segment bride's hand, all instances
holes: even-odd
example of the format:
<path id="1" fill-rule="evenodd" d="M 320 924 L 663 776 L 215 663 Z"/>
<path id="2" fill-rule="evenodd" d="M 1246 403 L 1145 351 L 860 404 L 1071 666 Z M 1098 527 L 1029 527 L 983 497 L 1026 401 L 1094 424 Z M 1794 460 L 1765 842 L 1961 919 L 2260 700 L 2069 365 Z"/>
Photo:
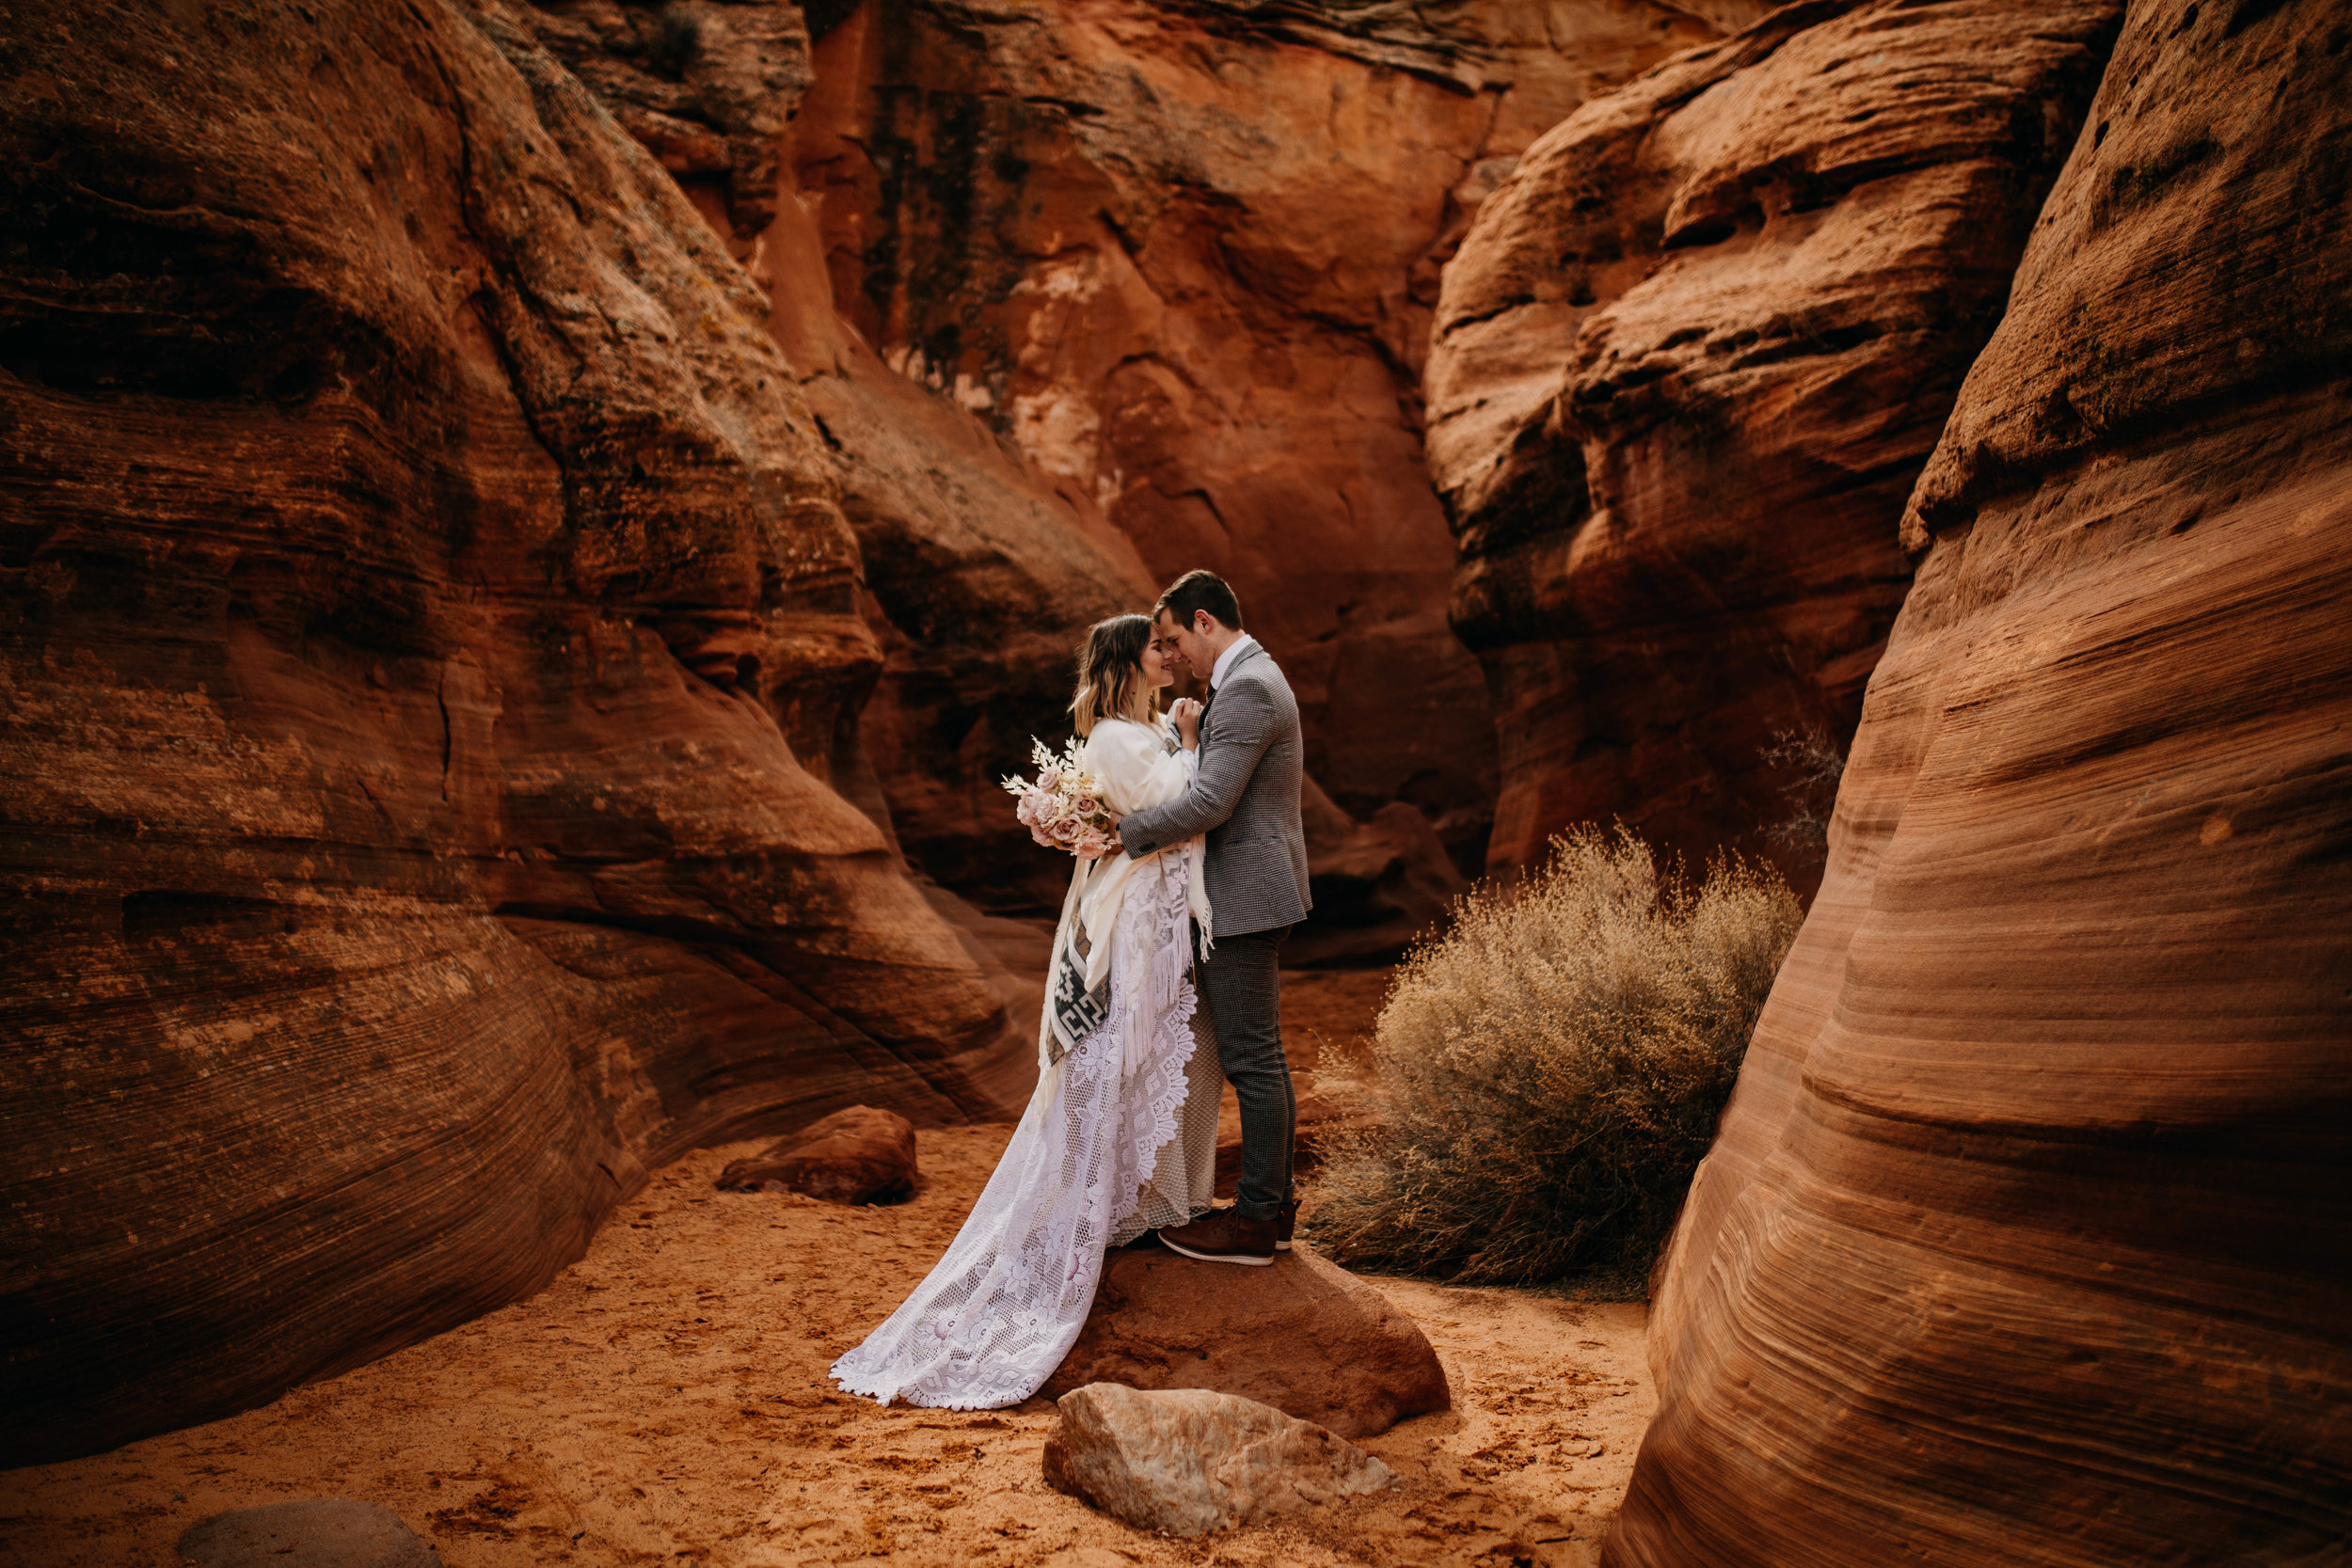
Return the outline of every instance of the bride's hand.
<path id="1" fill-rule="evenodd" d="M 1198 701 L 1187 698 L 1173 703 L 1169 714 L 1176 727 L 1182 746 L 1188 751 L 1198 749 L 1200 721 L 1201 705 Z"/>

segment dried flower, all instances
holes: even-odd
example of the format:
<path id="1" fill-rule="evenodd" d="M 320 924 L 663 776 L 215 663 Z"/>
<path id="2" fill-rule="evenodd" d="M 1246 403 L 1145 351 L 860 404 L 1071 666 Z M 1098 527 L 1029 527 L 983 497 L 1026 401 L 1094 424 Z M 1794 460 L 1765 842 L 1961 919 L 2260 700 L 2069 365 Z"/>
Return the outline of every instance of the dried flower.
<path id="1" fill-rule="evenodd" d="M 1033 781 L 1010 774 L 1001 780 L 1002 787 L 1016 797 L 1016 817 L 1038 844 L 1094 860 L 1117 851 L 1116 831 L 1103 800 L 1102 784 L 1083 768 L 1082 743 L 1073 738 L 1057 753 L 1033 738 L 1031 759 L 1037 772 Z"/>

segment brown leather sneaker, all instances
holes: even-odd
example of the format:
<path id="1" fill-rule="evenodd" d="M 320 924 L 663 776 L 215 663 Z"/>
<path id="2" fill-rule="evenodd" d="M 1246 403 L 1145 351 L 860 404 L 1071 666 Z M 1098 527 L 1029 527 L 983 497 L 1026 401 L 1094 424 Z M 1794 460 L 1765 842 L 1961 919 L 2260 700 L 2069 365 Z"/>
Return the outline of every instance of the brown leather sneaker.
<path id="1" fill-rule="evenodd" d="M 1279 1228 L 1277 1220 L 1254 1221 L 1242 1217 L 1234 1208 L 1219 1209 L 1187 1225 L 1160 1230 L 1161 1243 L 1182 1255 L 1200 1260 L 1264 1267 L 1273 1261 Z"/>
<path id="2" fill-rule="evenodd" d="M 1283 1251 L 1292 1250 L 1298 1204 L 1295 1198 L 1282 1204 L 1277 1223 L 1276 1249 Z"/>

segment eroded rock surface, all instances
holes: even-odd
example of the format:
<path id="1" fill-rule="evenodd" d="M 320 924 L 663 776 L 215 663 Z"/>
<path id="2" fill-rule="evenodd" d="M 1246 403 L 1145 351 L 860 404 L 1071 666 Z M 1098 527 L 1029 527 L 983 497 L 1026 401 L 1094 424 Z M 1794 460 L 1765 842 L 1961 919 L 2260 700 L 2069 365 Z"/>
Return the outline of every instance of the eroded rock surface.
<path id="1" fill-rule="evenodd" d="M 501 6 L 269 0 L 234 9 L 83 5 L 10 36 L 0 177 L 10 225 L 0 292 L 0 684 L 9 763 L 0 773 L 0 918 L 9 957 L 4 1010 L 9 1420 L 4 1464 L 87 1449 L 244 1405 L 536 1289 L 650 1166 L 706 1140 L 787 1127 L 859 1101 L 930 1121 L 1005 1113 L 1027 1091 L 1031 1054 L 971 954 L 898 867 L 884 831 L 844 798 L 865 776 L 857 713 L 882 665 L 834 461 L 768 325 L 773 306 L 713 240 L 672 182 Z"/>
<path id="2" fill-rule="evenodd" d="M 2338 5 L 2159 1 L 2133 7 L 2086 127 L 2027 247 L 2006 319 L 1972 370 L 1903 520 L 1924 560 L 1871 688 L 1837 807 L 1827 878 L 1764 1014 L 1715 1146 L 1693 1188 L 1651 1321 L 1661 1400 L 1607 1559 L 1616 1564 L 2290 1562 L 2329 1560 L 2352 1535 L 2352 1350 L 2344 1312 L 2352 1250 L 2352 21 Z"/>
<path id="3" fill-rule="evenodd" d="M 1140 1529 L 1188 1537 L 1264 1520 L 1380 1490 L 1396 1479 L 1389 1466 L 1327 1430 L 1254 1401 L 1203 1390 L 1146 1392 L 1116 1384 L 1093 1383 L 1059 1398 L 1060 1418 L 1044 1444 L 1043 1471 L 1049 1485 L 1082 1497 Z"/>
<path id="4" fill-rule="evenodd" d="M 1107 1259 L 1092 1310 L 1073 1347 L 1040 1392 L 1051 1399 L 1090 1383 L 1119 1383 L 1135 1387 L 1211 1389 L 1253 1400 L 1350 1438 L 1377 1434 L 1406 1417 L 1450 1408 L 1452 1399 L 1441 1365 L 1419 1327 L 1372 1289 L 1301 1243 L 1264 1268 L 1206 1263 L 1158 1248 L 1120 1250 Z"/>
<path id="5" fill-rule="evenodd" d="M 867 1106 L 852 1106 L 824 1117 L 755 1155 L 729 1162 L 715 1183 L 724 1189 L 802 1193 L 827 1202 L 845 1205 L 894 1201 L 912 1195 L 919 1179 L 914 1127 L 902 1116 Z"/>
<path id="6" fill-rule="evenodd" d="M 1767 8 L 1760 4 L 1505 7 L 1078 3 L 989 8 L 923 0 L 868 0 L 816 40 L 813 87 L 796 126 L 798 177 L 818 203 L 838 305 L 893 370 L 973 409 L 1071 499 L 1132 540 L 1154 585 L 1200 564 L 1225 572 L 1300 695 L 1311 770 L 1355 822 L 1400 801 L 1423 816 L 1462 865 L 1477 867 L 1493 790 L 1493 737 L 1482 676 L 1444 622 L 1454 554 L 1422 464 L 1417 383 L 1438 270 L 1478 202 L 1534 138 L 1592 92 Z M 993 729 L 988 738 L 1005 767 L 1018 760 L 1020 736 Z"/>
<path id="7" fill-rule="evenodd" d="M 778 214 L 780 156 L 788 121 L 811 81 L 808 35 L 800 6 L 772 0 L 667 0 L 660 5 L 614 0 L 518 0 L 511 9 L 680 183 L 712 189 L 722 198 L 732 231 L 749 239 L 772 223 Z"/>
<path id="8" fill-rule="evenodd" d="M 1527 865 L 1565 826 L 1618 817 L 1696 862 L 1728 845 L 1774 856 L 1803 891 L 1820 864 L 1766 831 L 1790 816 L 1791 770 L 1764 758 L 1782 731 L 1844 741 L 1909 580 L 1896 524 L 1968 365 L 1994 325 L 2033 217 L 2079 125 L 2122 8 L 2119 0 L 1963 0 L 1924 6 L 1867 0 L 1793 6 L 1587 104 L 1540 139 L 1483 207 L 1445 274 L 1427 372 L 1429 467 L 1458 541 L 1453 622 L 1482 658 L 1496 697 L 1502 780 L 1489 864 Z"/>

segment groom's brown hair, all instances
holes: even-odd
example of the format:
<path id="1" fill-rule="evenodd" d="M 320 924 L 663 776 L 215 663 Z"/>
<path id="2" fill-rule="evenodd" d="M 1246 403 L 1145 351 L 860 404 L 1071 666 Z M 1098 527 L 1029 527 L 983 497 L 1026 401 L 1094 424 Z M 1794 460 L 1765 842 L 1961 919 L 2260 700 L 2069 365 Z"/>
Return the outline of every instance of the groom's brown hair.
<path id="1" fill-rule="evenodd" d="M 1243 625 L 1236 594 L 1223 579 L 1210 571 L 1197 569 L 1181 576 L 1158 599 L 1154 610 L 1168 610 L 1181 626 L 1190 626 L 1196 611 L 1204 610 L 1227 627 L 1239 630 Z"/>

